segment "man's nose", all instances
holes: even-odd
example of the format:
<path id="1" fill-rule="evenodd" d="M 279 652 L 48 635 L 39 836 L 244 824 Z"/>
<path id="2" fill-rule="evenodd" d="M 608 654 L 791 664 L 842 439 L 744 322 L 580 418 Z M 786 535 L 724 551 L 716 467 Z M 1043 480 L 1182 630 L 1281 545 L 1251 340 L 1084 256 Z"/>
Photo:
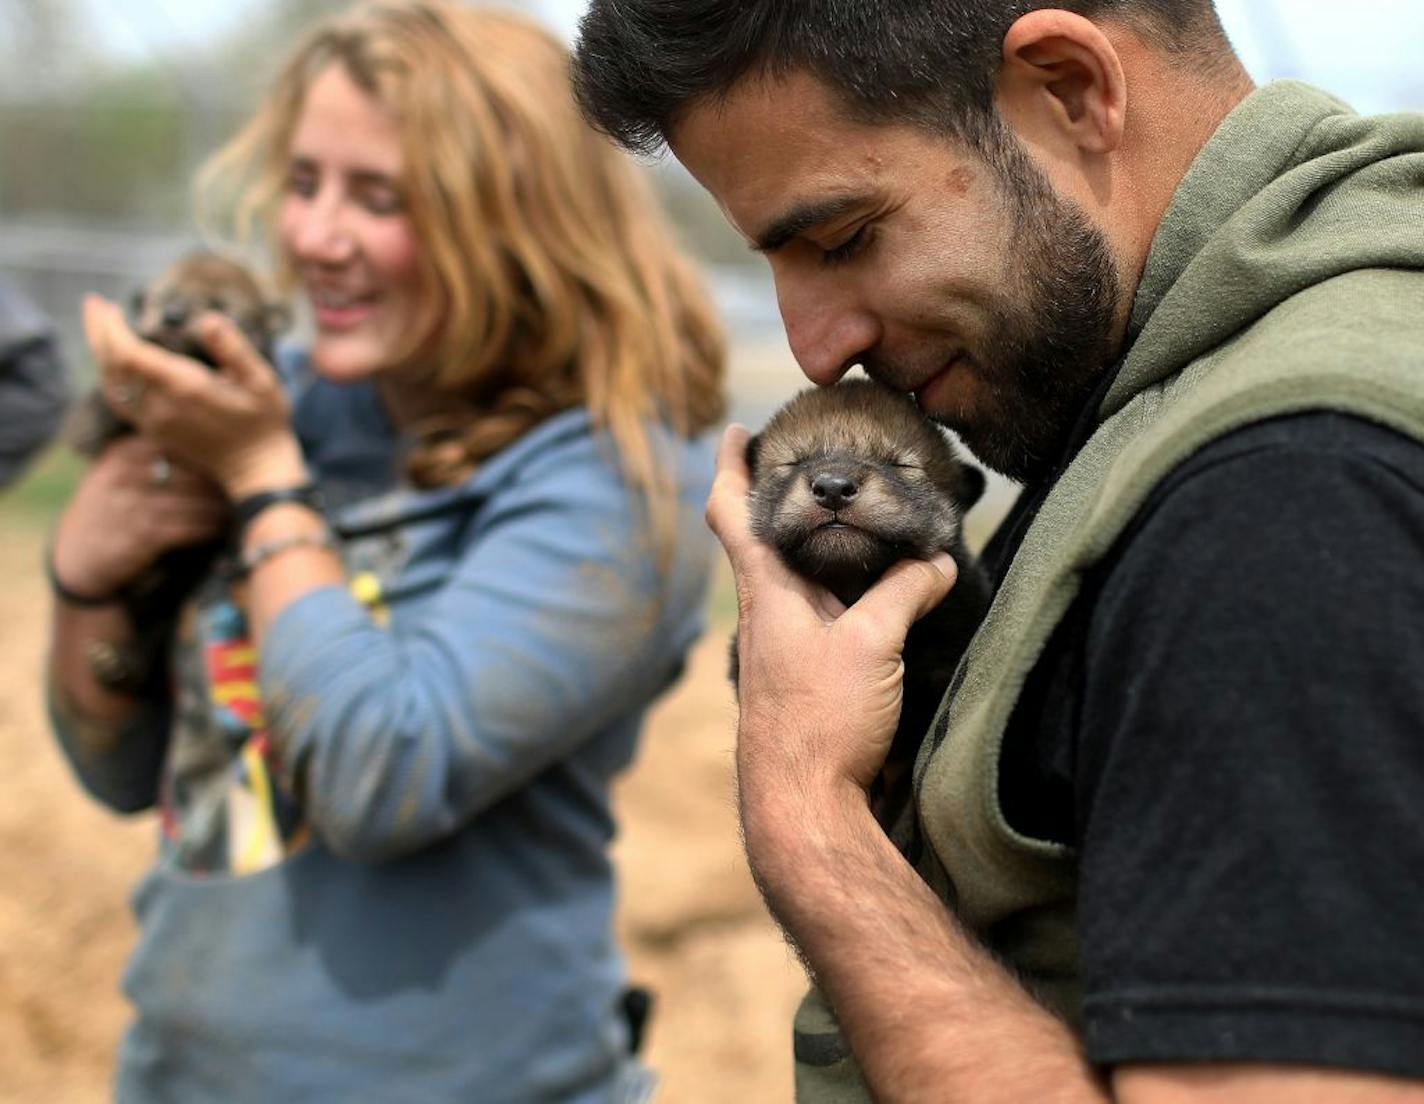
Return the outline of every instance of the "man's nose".
<path id="1" fill-rule="evenodd" d="M 777 274 L 776 285 L 779 305 L 790 348 L 804 375 L 812 382 L 821 386 L 833 385 L 880 341 L 880 327 L 873 314 L 843 290 L 825 288 L 822 281 L 798 281 L 793 274 Z"/>

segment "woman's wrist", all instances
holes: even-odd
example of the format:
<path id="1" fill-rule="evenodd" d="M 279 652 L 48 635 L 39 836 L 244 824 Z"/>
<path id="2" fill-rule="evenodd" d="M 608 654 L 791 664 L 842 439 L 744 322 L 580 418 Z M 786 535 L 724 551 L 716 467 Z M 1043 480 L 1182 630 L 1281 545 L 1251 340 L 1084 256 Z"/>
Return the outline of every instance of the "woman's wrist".
<path id="1" fill-rule="evenodd" d="M 263 449 L 249 460 L 234 466 L 234 470 L 223 475 L 221 482 L 230 500 L 236 502 L 260 493 L 280 488 L 302 485 L 308 481 L 308 472 L 298 444 L 294 437 L 289 436 Z"/>
<path id="2" fill-rule="evenodd" d="M 80 608 L 96 608 L 120 606 L 128 596 L 126 584 L 109 583 L 96 583 L 89 579 L 72 583 L 62 576 L 56 562 L 55 550 L 52 544 L 46 549 L 44 556 L 44 568 L 51 591 L 55 598 L 64 604 Z"/>
<path id="3" fill-rule="evenodd" d="M 92 533 L 85 535 L 82 528 L 77 532 L 70 532 L 71 527 L 62 519 L 45 551 L 45 571 L 52 593 L 65 604 L 78 608 L 118 605 L 126 595 L 128 587 L 144 569 L 144 563 L 134 564 L 129 557 L 116 564 L 104 564 L 102 557 L 96 557 L 95 552 L 108 546 L 105 542 L 95 539 Z"/>
<path id="4" fill-rule="evenodd" d="M 305 482 L 300 484 L 278 487 L 258 492 L 233 501 L 233 533 L 236 544 L 245 545 L 252 529 L 265 514 L 282 507 L 294 505 L 311 514 L 325 525 L 325 508 L 319 489 L 313 483 Z"/>

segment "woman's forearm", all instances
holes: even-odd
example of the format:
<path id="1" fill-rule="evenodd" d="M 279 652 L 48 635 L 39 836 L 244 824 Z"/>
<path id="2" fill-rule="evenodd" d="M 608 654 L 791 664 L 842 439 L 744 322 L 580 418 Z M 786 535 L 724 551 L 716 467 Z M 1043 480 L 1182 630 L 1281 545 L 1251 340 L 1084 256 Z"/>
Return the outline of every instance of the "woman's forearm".
<path id="1" fill-rule="evenodd" d="M 254 645 L 260 650 L 267 629 L 285 607 L 311 591 L 345 582 L 345 570 L 326 523 L 317 511 L 298 503 L 281 502 L 263 509 L 244 527 L 239 544 L 239 553 L 247 562 L 245 599 L 248 629 Z M 232 502 L 240 503 L 262 493 L 304 485 L 311 479 L 295 438 L 288 434 L 251 459 L 250 463 L 221 474 L 220 479 Z"/>
<path id="2" fill-rule="evenodd" d="M 51 645 L 48 663 L 49 684 L 59 706 L 96 737 L 107 732 L 113 740 L 139 714 L 143 698 L 135 690 L 107 685 L 97 677 L 96 654 L 125 652 L 135 644 L 136 633 L 121 603 L 92 608 L 75 606 L 56 598 L 53 605 Z"/>
<path id="3" fill-rule="evenodd" d="M 260 650 L 268 627 L 287 606 L 309 592 L 327 586 L 344 584 L 344 568 L 336 550 L 324 542 L 329 539 L 329 530 L 319 515 L 301 505 L 281 504 L 269 508 L 256 517 L 243 536 L 242 553 L 263 557 L 248 571 L 246 598 L 248 629 L 255 646 Z"/>
<path id="4" fill-rule="evenodd" d="M 80 608 L 56 600 L 49 660 L 47 693 L 50 715 L 58 741 L 83 786 L 98 800 L 120 812 L 136 812 L 151 806 L 156 799 L 171 710 L 160 680 L 149 678 L 143 691 L 108 685 L 96 672 L 113 670 L 113 648 L 121 652 L 134 644 L 136 635 L 121 607 Z M 96 649 L 109 649 L 107 666 L 102 650 L 96 662 Z"/>

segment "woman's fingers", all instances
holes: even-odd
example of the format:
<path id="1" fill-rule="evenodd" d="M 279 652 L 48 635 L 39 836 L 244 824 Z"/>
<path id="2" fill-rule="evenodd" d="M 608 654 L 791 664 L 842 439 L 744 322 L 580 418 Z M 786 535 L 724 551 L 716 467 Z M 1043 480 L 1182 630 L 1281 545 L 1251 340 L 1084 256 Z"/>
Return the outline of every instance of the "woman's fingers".
<path id="1" fill-rule="evenodd" d="M 82 320 L 86 341 L 101 370 L 105 367 L 108 359 L 107 346 L 107 331 L 104 308 L 106 301 L 95 295 L 85 295 L 82 305 Z"/>
<path id="2" fill-rule="evenodd" d="M 230 523 L 231 513 L 227 502 L 214 496 L 210 490 L 186 488 L 148 488 L 139 491 L 135 510 L 141 517 L 140 524 L 144 532 L 144 544 L 159 550 L 212 539 L 221 535 Z"/>
<path id="3" fill-rule="evenodd" d="M 221 489 L 206 475 L 168 456 L 156 442 L 139 434 L 127 434 L 115 440 L 105 450 L 105 457 L 112 455 L 119 469 L 121 481 L 127 486 L 178 491 L 222 501 Z"/>
<path id="4" fill-rule="evenodd" d="M 302 468 L 299 446 L 290 428 L 290 407 L 278 377 L 231 320 L 210 312 L 197 319 L 198 332 L 222 366 L 218 371 L 135 336 L 115 305 L 93 296 L 85 304 L 86 328 L 100 363 L 105 396 L 142 434 L 158 443 L 170 459 L 180 459 L 209 475 L 217 484 L 231 491 L 254 482 L 300 480 Z M 160 466 L 157 482 L 164 483 Z"/>
<path id="5" fill-rule="evenodd" d="M 247 391 L 259 393 L 269 390 L 277 384 L 274 369 L 249 341 L 246 335 L 233 320 L 217 312 L 210 311 L 203 314 L 195 323 L 195 331 L 200 341 L 230 381 Z"/>
<path id="6" fill-rule="evenodd" d="M 132 416 L 141 400 L 143 388 L 120 366 L 116 343 L 128 326 L 111 303 L 94 294 L 85 297 L 82 311 L 84 332 L 91 352 L 99 369 L 99 384 L 109 404 L 116 409 Z"/>
<path id="7" fill-rule="evenodd" d="M 100 370 L 100 381 L 107 400 L 120 410 L 135 416 L 147 393 L 156 389 L 173 398 L 186 399 L 210 384 L 211 374 L 201 364 L 141 339 L 130 327 L 121 309 L 115 304 L 98 296 L 86 296 L 83 307 L 85 333 Z"/>
<path id="8" fill-rule="evenodd" d="M 131 433 L 112 442 L 85 472 L 57 527 L 54 545 L 56 564 L 63 578 L 79 591 L 105 594 L 127 584 L 167 549 L 219 537 L 230 523 L 230 508 L 218 487 L 169 457 L 153 441 Z"/>
<path id="9" fill-rule="evenodd" d="M 170 496 L 161 513 L 155 516 L 155 522 L 170 534 L 196 533 L 205 536 L 214 536 L 223 531 L 230 517 L 229 511 L 220 503 L 177 496 Z"/>

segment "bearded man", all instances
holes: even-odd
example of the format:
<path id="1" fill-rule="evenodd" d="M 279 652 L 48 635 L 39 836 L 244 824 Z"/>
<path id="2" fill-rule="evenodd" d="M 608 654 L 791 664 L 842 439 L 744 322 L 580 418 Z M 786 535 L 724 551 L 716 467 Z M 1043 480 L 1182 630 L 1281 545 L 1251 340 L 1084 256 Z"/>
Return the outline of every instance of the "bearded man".
<path id="1" fill-rule="evenodd" d="M 740 601 L 739 799 L 749 861 L 764 895 L 816 982 L 795 1023 L 798 1097 L 805 1101 L 1424 1102 L 1424 898 L 1415 887 L 1424 864 L 1424 676 L 1424 116 L 1366 117 L 1298 82 L 1253 88 L 1207 0 L 739 0 L 594 0 L 581 28 L 575 77 L 591 120 L 635 151 L 669 146 L 772 268 L 789 342 L 807 378 L 828 386 L 854 366 L 910 394 L 988 464 L 1025 484 L 1019 504 L 985 551 L 999 581 L 994 601 L 923 744 L 915 774 L 921 840 L 903 856 L 878 828 L 865 797 L 897 722 L 904 634 L 953 584 L 948 560 L 900 564 L 848 611 L 793 576 L 746 531 L 744 430 L 728 431 L 708 515 L 733 560 Z"/>

